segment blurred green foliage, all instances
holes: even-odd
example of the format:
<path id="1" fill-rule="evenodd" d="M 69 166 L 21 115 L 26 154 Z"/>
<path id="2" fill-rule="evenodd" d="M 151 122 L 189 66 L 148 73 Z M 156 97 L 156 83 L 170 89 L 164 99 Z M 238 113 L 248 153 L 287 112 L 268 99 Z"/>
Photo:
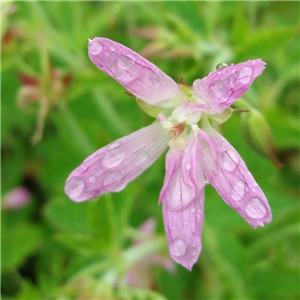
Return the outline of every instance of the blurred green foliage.
<path id="1" fill-rule="evenodd" d="M 175 2 L 87 2 L 35 2 L 1 2 L 2 38 L 1 102 L 2 106 L 2 196 L 17 186 L 25 186 L 32 192 L 32 200 L 27 207 L 13 211 L 2 210 L 2 299 L 299 299 L 299 2 L 251 2 Z M 272 129 L 277 157 L 284 165 L 278 170 L 270 161 L 254 152 L 247 146 L 240 130 L 240 115 L 236 112 L 220 129 L 222 133 L 239 152 L 268 198 L 273 212 L 273 222 L 265 227 L 254 230 L 234 211 L 230 209 L 210 186 L 206 187 L 205 217 L 203 237 L 203 249 L 198 262 L 190 273 L 179 265 L 172 275 L 162 267 L 154 266 L 149 271 L 153 281 L 152 287 L 128 286 L 124 278 L 129 269 L 155 252 L 168 256 L 161 214 L 157 201 L 164 176 L 164 157 L 160 158 L 153 166 L 119 193 L 104 195 L 101 199 L 79 204 L 71 202 L 64 194 L 64 182 L 68 175 L 87 155 L 116 139 L 150 123 L 152 119 L 140 110 L 133 99 L 123 93 L 124 88 L 111 78 L 97 69 L 89 60 L 87 54 L 87 39 L 102 36 L 119 42 L 146 56 L 178 82 L 181 75 L 187 83 L 207 75 L 220 62 L 234 63 L 249 59 L 260 58 L 267 62 L 267 67 L 244 98 L 263 114 Z M 157 217 L 158 227 L 154 240 L 137 247 L 131 243 L 140 234 L 138 227 L 151 216 Z M 28 77 L 23 84 L 18 77 L 21 73 Z M 28 84 L 29 78 L 35 78 L 36 84 Z M 37 134 L 32 144 L 32 135 Z"/>

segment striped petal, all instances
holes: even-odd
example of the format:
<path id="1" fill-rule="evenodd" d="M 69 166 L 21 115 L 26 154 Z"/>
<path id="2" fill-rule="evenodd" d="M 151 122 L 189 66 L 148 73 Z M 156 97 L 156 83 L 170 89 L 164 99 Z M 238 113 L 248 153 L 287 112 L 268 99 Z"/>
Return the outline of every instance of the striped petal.
<path id="1" fill-rule="evenodd" d="M 218 114 L 231 105 L 243 95 L 247 91 L 254 81 L 263 71 L 266 63 L 259 59 L 256 59 L 234 65 L 233 64 L 229 66 L 210 73 L 206 78 L 195 80 L 193 84 L 193 93 L 195 98 L 200 103 L 206 107 L 205 109 L 207 113 L 214 114 Z"/>
<path id="2" fill-rule="evenodd" d="M 180 150 L 172 147 L 167 154 L 166 163 L 166 173 L 164 185 L 160 195 L 160 200 L 163 206 L 163 212 L 164 226 L 167 237 L 170 254 L 173 260 L 181 264 L 186 268 L 190 270 L 197 260 L 201 250 L 201 238 L 204 215 L 203 207 L 204 203 L 204 184 L 203 177 L 199 176 L 200 172 L 200 160 L 196 153 L 200 154 L 200 144 L 198 140 L 194 139 L 185 150 Z"/>
<path id="3" fill-rule="evenodd" d="M 148 103 L 149 104 L 161 107 L 172 107 L 183 101 L 186 97 L 177 84 L 168 76 L 153 64 L 132 50 L 123 45 L 108 39 L 97 37 L 89 41 L 88 48 L 88 54 L 92 62 L 101 70 L 114 78 L 128 90 L 138 98 Z"/>
<path id="4" fill-rule="evenodd" d="M 246 166 L 244 162 L 236 150 L 220 135 L 211 127 L 206 131 L 212 143 L 205 142 L 202 151 L 203 171 L 207 181 L 214 186 L 214 187 L 227 204 L 237 211 L 249 224 L 255 228 L 258 226 L 264 226 L 264 223 L 269 223 L 272 219 L 271 211 L 267 200 L 263 192 L 256 182 Z M 217 146 L 212 146 L 213 144 Z"/>
<path id="5" fill-rule="evenodd" d="M 71 173 L 66 182 L 65 191 L 71 200 L 77 202 L 81 202 L 98 196 L 108 192 L 116 192 L 122 190 L 127 184 L 138 176 L 148 168 L 163 152 L 167 147 L 169 139 L 169 132 L 162 128 L 161 123 L 157 122 L 149 126 L 141 129 L 106 146 L 97 151 L 90 156 L 77 168 Z"/>

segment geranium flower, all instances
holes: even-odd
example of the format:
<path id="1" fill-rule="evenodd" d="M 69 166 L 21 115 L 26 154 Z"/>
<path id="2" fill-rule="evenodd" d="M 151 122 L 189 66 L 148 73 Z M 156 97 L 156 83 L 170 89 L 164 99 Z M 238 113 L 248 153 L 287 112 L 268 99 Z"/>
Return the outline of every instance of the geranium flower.
<path id="1" fill-rule="evenodd" d="M 66 182 L 65 192 L 74 202 L 81 202 L 109 192 L 116 192 L 121 190 L 131 181 L 143 172 L 169 147 L 166 159 L 166 176 L 159 200 L 163 207 L 164 228 L 167 235 L 169 251 L 172 258 L 189 270 L 197 260 L 201 250 L 201 235 L 204 217 L 204 185 L 212 184 L 224 201 L 238 212 L 249 224 L 255 228 L 271 221 L 272 216 L 266 197 L 256 182 L 238 153 L 210 124 L 211 120 L 219 120 L 224 119 L 233 103 L 248 90 L 255 78 L 263 72 L 266 63 L 259 59 L 228 66 L 213 72 L 203 79 L 197 79 L 191 87 L 176 83 L 157 67 L 130 49 L 109 39 L 97 37 L 89 41 L 88 48 L 89 57 L 98 68 L 114 78 L 136 97 L 146 103 L 150 108 L 155 107 L 161 109 L 156 121 L 152 124 L 114 142 L 95 152 L 70 174 Z"/>

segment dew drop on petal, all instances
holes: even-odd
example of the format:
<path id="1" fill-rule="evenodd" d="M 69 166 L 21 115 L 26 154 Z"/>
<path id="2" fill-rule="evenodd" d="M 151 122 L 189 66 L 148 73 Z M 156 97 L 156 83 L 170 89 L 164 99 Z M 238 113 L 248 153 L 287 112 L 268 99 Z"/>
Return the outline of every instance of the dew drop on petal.
<path id="1" fill-rule="evenodd" d="M 118 143 L 113 143 L 107 146 L 107 150 L 111 150 L 116 148 L 120 146 Z"/>
<path id="2" fill-rule="evenodd" d="M 113 190 L 116 192 L 118 192 L 122 190 L 126 187 L 127 183 L 122 181 L 119 181 L 117 185 L 115 186 Z M 122 177 L 121 179 L 123 179 Z"/>
<path id="3" fill-rule="evenodd" d="M 217 64 L 216 69 L 216 70 L 224 68 L 228 66 L 228 64 L 227 64 L 223 62 L 224 63 L 221 63 Z"/>
<path id="4" fill-rule="evenodd" d="M 224 83 L 225 82 L 223 82 L 219 80 L 218 80 L 214 82 L 211 87 L 216 94 L 217 94 L 219 98 L 220 96 L 220 101 L 221 103 L 227 101 L 227 100 L 224 96 L 226 92 L 226 87 Z"/>
<path id="5" fill-rule="evenodd" d="M 183 239 L 179 238 L 178 238 L 174 240 L 173 240 L 169 246 L 169 247 L 171 254 L 175 255 L 176 256 L 182 256 L 186 253 L 188 245 L 187 244 Z"/>
<path id="6" fill-rule="evenodd" d="M 245 211 L 248 216 L 255 219 L 259 219 L 263 218 L 266 214 L 267 211 L 266 208 L 260 199 L 256 198 L 252 198 L 246 205 L 245 207 Z"/>
<path id="7" fill-rule="evenodd" d="M 239 79 L 242 84 L 246 84 L 249 83 L 252 77 L 252 73 L 253 73 L 252 69 L 249 67 L 243 67 L 239 72 Z"/>
<path id="8" fill-rule="evenodd" d="M 119 150 L 115 149 L 117 150 L 113 150 L 106 153 L 103 158 L 102 161 L 103 166 L 110 168 L 114 167 L 118 165 L 122 162 L 124 157 L 123 153 L 119 152 Z"/>
<path id="9" fill-rule="evenodd" d="M 105 52 L 105 56 L 108 57 L 109 57 L 110 53 L 109 52 Z"/>
<path id="10" fill-rule="evenodd" d="M 232 189 L 231 196 L 232 199 L 236 201 L 237 201 L 241 200 L 244 196 L 245 192 L 245 183 L 242 181 L 237 181 L 234 185 Z"/>
<path id="11" fill-rule="evenodd" d="M 89 45 L 89 51 L 92 55 L 96 55 L 100 53 L 101 53 L 101 52 L 103 48 L 101 44 L 97 42 L 95 42 Z"/>
<path id="12" fill-rule="evenodd" d="M 109 173 L 106 177 L 104 181 L 104 185 L 107 186 L 108 186 L 112 184 L 118 183 L 119 185 L 119 181 L 123 178 L 123 174 L 122 176 L 121 172 L 115 171 L 116 172 Z"/>
<path id="13" fill-rule="evenodd" d="M 195 207 L 191 208 L 190 212 L 191 210 L 191 213 L 195 213 L 195 208 L 193 208 Z"/>
<path id="14" fill-rule="evenodd" d="M 191 164 L 187 164 L 186 167 L 187 170 L 190 170 L 191 168 Z"/>
<path id="15" fill-rule="evenodd" d="M 118 58 L 117 63 L 120 68 L 125 70 L 129 69 L 133 66 L 135 61 L 135 57 L 131 54 L 126 54 L 128 55 L 123 55 Z"/>
<path id="16" fill-rule="evenodd" d="M 191 255 L 194 256 L 196 255 L 196 250 L 193 246 L 190 251 Z"/>
<path id="17" fill-rule="evenodd" d="M 86 171 L 88 168 L 85 163 L 82 163 L 81 165 L 81 169 L 84 171 Z"/>
<path id="18" fill-rule="evenodd" d="M 94 183 L 96 179 L 94 176 L 91 176 L 88 178 L 89 182 Z"/>
<path id="19" fill-rule="evenodd" d="M 66 193 L 71 199 L 76 200 L 80 195 L 84 189 L 85 188 L 85 184 L 84 180 L 78 177 L 74 177 L 67 181 L 67 182 L 65 186 L 65 191 Z"/>
<path id="20" fill-rule="evenodd" d="M 231 151 L 224 151 L 220 156 L 220 162 L 222 166 L 225 169 L 229 171 L 233 171 L 236 167 L 236 165 L 238 162 L 238 156 L 235 152 Z"/>

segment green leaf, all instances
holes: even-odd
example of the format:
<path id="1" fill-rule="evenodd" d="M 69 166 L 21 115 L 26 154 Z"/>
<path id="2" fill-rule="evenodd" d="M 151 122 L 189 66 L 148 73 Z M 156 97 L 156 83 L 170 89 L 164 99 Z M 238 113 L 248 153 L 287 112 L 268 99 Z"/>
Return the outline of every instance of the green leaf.
<path id="1" fill-rule="evenodd" d="M 17 295 L 15 299 L 16 300 L 29 300 L 27 299 L 34 300 L 40 300 L 41 298 L 40 292 L 38 291 L 37 287 L 28 281 L 23 281 L 21 290 Z"/>
<path id="2" fill-rule="evenodd" d="M 248 39 L 249 33 L 249 26 L 245 11 L 242 7 L 243 3 L 236 3 L 238 6 L 235 11 L 235 15 L 234 15 L 232 28 L 231 35 L 232 41 L 234 45 L 238 45 L 243 44 L 244 41 Z"/>
<path id="3" fill-rule="evenodd" d="M 2 251 L 1 256 L 2 268 L 5 269 L 17 267 L 21 265 L 29 255 L 34 253 L 38 248 L 42 242 L 43 239 L 42 230 L 41 228 L 28 222 L 19 222 L 8 224 L 2 219 Z"/>
<path id="4" fill-rule="evenodd" d="M 115 211 L 113 201 L 111 194 L 105 194 L 100 198 L 94 201 L 89 203 L 89 211 L 88 215 L 90 227 L 91 232 L 95 235 L 98 241 L 101 248 L 109 249 L 113 247 L 116 242 L 116 230 L 117 226 L 115 216 Z"/>
<path id="5" fill-rule="evenodd" d="M 57 196 L 52 198 L 50 202 L 46 206 L 44 212 L 46 218 L 57 230 L 73 233 L 89 233 L 89 228 L 87 219 L 88 205 L 90 203 L 75 203 L 71 201 L 66 197 L 61 196 Z"/>
<path id="6" fill-rule="evenodd" d="M 98 238 L 92 236 L 79 234 L 56 234 L 54 237 L 56 240 L 65 245 L 71 249 L 81 253 L 81 254 L 88 255 L 92 255 L 102 253 L 103 251 L 106 247 L 103 247 L 103 246 L 98 239 Z"/>
<path id="7" fill-rule="evenodd" d="M 286 43 L 293 38 L 297 38 L 299 35 L 299 31 L 298 27 L 293 26 L 293 27 L 280 28 L 270 29 L 259 29 L 255 32 L 250 35 L 248 35 L 248 39 L 241 46 L 237 47 L 236 52 L 236 61 L 242 61 L 253 58 L 264 58 L 272 55 L 277 48 L 280 48 Z"/>

